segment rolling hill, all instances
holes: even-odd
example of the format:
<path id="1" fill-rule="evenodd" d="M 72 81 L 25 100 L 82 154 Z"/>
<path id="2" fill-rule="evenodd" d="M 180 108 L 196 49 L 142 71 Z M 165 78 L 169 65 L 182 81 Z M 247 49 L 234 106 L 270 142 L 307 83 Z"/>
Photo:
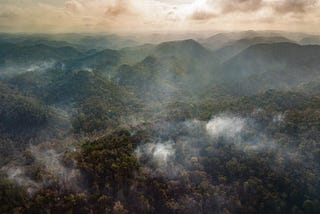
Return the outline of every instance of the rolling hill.
<path id="1" fill-rule="evenodd" d="M 270 88 L 281 88 L 283 89 L 292 87 L 304 82 L 308 82 L 315 78 L 319 77 L 320 73 L 320 66 L 319 62 L 320 56 L 320 46 L 315 45 L 303 46 L 291 43 L 275 43 L 273 44 L 261 44 L 253 45 L 234 57 L 224 63 L 223 64 L 217 78 L 227 82 L 236 82 L 243 87 L 248 87 L 248 91 L 253 93 L 257 90 L 264 90 Z"/>
<path id="2" fill-rule="evenodd" d="M 262 44 L 283 43 L 285 42 L 290 43 L 294 43 L 294 42 L 284 37 L 255 37 L 251 38 L 245 38 L 240 40 L 232 41 L 227 43 L 220 49 L 215 51 L 215 55 L 218 57 L 221 62 L 224 62 L 251 46 L 257 44 Z"/>

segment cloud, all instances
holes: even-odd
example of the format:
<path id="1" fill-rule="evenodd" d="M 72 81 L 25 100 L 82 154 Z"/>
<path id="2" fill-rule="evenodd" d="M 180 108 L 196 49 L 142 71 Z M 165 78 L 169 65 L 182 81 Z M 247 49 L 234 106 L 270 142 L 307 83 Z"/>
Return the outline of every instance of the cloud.
<path id="1" fill-rule="evenodd" d="M 195 1 L 187 0 L 112 0 L 66 0 L 48 1 L 13 0 L 11 1 L 5 1 L 0 3 L 0 19 L 9 20 L 0 26 L 0 30 L 35 32 L 83 32 L 124 31 L 122 30 L 135 31 L 184 30 L 246 30 L 250 29 L 263 30 L 289 30 L 314 31 L 319 29 L 317 26 L 319 22 L 320 7 L 319 0 L 216 0 L 199 0 Z M 278 16 L 282 16 L 280 20 Z"/>
<path id="2" fill-rule="evenodd" d="M 317 0 L 285 0 L 283 1 L 278 1 L 270 2 L 270 6 L 278 13 L 284 14 L 289 13 L 305 13 L 316 7 L 317 3 L 319 3 L 319 1 Z"/>
<path id="3" fill-rule="evenodd" d="M 212 13 L 214 12 L 202 11 L 194 11 L 190 17 L 193 20 L 207 20 L 211 19 L 218 16 L 216 15 L 218 14 Z"/>
<path id="4" fill-rule="evenodd" d="M 194 5 L 192 5 L 193 8 L 191 16 L 189 17 L 193 20 L 209 20 L 213 18 L 222 19 L 227 16 L 235 14 L 245 14 L 249 12 L 253 13 L 258 11 L 264 8 L 265 4 L 263 0 L 227 0 L 229 1 L 221 0 L 206 0 L 208 1 L 203 1 Z"/>
<path id="5" fill-rule="evenodd" d="M 83 5 L 79 2 L 75 0 L 67 0 L 65 3 L 65 8 L 68 12 L 75 13 L 79 12 L 83 9 Z"/>
<path id="6" fill-rule="evenodd" d="M 105 14 L 108 16 L 115 17 L 123 15 L 131 15 L 135 13 L 132 11 L 132 7 L 131 2 L 130 0 L 118 0 L 114 2 L 115 3 L 107 7 Z"/>
<path id="7" fill-rule="evenodd" d="M 64 8 L 67 12 L 81 16 L 89 16 L 97 18 L 106 18 L 103 16 L 111 17 L 115 17 L 123 15 L 132 14 L 133 14 L 134 10 L 133 5 L 131 0 L 92 0 L 88 1 L 80 0 L 67 0 L 64 4 Z"/>
<path id="8" fill-rule="evenodd" d="M 261 9 L 270 7 L 275 11 L 279 13 L 303 13 L 307 12 L 311 9 L 319 6 L 319 0 L 227 0 L 229 1 L 221 0 L 209 0 L 208 3 L 209 6 L 217 8 L 220 8 L 221 14 L 236 12 L 255 12 L 261 10 Z"/>
<path id="9" fill-rule="evenodd" d="M 0 12 L 0 19 L 10 19 L 15 18 L 19 15 L 18 14 L 12 11 L 4 11 Z"/>
<path id="10" fill-rule="evenodd" d="M 171 4 L 175 4 L 173 5 L 180 4 L 189 4 L 193 2 L 195 0 L 155 0 L 163 3 Z"/>
<path id="11" fill-rule="evenodd" d="M 230 0 L 228 1 L 223 1 L 219 4 L 221 4 L 222 13 L 238 12 L 242 12 L 255 11 L 259 9 L 263 6 L 263 0 Z"/>

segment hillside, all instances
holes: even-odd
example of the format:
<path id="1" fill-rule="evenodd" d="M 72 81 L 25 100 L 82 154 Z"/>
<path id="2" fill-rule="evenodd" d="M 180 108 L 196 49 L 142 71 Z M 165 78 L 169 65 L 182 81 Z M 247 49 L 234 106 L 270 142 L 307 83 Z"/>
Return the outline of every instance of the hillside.
<path id="1" fill-rule="evenodd" d="M 121 59 L 121 55 L 118 51 L 106 49 L 106 50 L 91 54 L 89 56 L 85 56 L 74 60 L 67 61 L 66 65 L 67 69 L 77 70 L 78 69 L 83 69 L 96 70 L 105 71 L 112 68 L 113 67 L 119 65 Z"/>
<path id="2" fill-rule="evenodd" d="M 320 57 L 320 46 L 302 46 L 291 43 L 277 43 L 275 44 L 263 44 L 253 45 L 236 56 L 225 62 L 222 66 L 219 76 L 226 81 L 248 81 L 246 85 L 250 84 L 250 80 L 254 84 L 258 84 L 263 83 L 260 87 L 267 85 L 279 87 L 283 84 L 283 88 L 287 86 L 293 86 L 302 82 L 306 82 L 318 77 L 320 66 L 318 62 Z"/>
<path id="3" fill-rule="evenodd" d="M 320 189 L 320 113 L 320 45 L 298 45 L 279 32 L 244 31 L 223 33 L 201 39 L 176 40 L 147 44 L 133 42 L 140 35 L 126 36 L 91 34 L 0 34 L 0 127 L 0 213 L 196 213 L 318 213 Z M 191 35 L 163 35 L 151 34 L 144 37 L 161 42 L 167 38 L 187 38 Z M 303 38 L 306 34 L 286 33 L 293 38 Z"/>
<path id="4" fill-rule="evenodd" d="M 53 47 L 41 44 L 35 44 L 37 45 L 33 45 L 23 46 L 15 45 L 10 48 L 9 49 L 8 47 L 6 52 L 2 54 L 1 58 L 2 64 L 17 63 L 25 64 L 29 64 L 31 62 L 43 61 L 56 60 L 60 60 L 74 58 L 81 56 L 81 53 L 74 48 L 69 46 L 59 47 Z"/>
<path id="5" fill-rule="evenodd" d="M 200 41 L 201 45 L 207 48 L 212 51 L 218 50 L 219 49 L 223 47 L 227 44 L 234 40 L 230 38 L 229 39 L 228 35 L 227 35 L 223 33 L 219 33 L 217 34 L 212 36 L 208 38 L 204 39 Z"/>
<path id="6" fill-rule="evenodd" d="M 219 58 L 220 61 L 224 62 L 228 60 L 241 52 L 251 46 L 257 44 L 262 44 L 283 43 L 294 43 L 294 42 L 284 37 L 254 37 L 252 38 L 246 38 L 239 40 L 226 43 L 222 48 L 215 51 L 215 55 Z"/>
<path id="7" fill-rule="evenodd" d="M 300 44 L 305 45 L 320 45 L 320 37 L 318 36 L 307 36 L 309 37 L 304 37 L 304 38 L 300 40 Z"/>
<path id="8" fill-rule="evenodd" d="M 156 56 L 162 57 L 164 56 L 168 57 L 173 56 L 186 59 L 193 59 L 196 57 L 200 58 L 207 57 L 210 55 L 210 51 L 209 51 L 202 46 L 197 42 L 191 39 L 189 40 L 176 41 L 166 42 L 162 43 L 157 46 L 153 54 Z"/>

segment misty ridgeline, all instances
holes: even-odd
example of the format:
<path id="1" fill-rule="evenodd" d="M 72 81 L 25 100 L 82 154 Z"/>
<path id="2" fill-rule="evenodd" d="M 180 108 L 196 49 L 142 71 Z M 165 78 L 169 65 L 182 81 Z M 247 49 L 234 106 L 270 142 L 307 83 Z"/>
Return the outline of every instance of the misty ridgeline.
<path id="1" fill-rule="evenodd" d="M 320 60 L 320 36 L 299 33 L 246 31 L 216 34 L 209 37 L 184 35 L 145 35 L 142 40 L 135 36 L 80 34 L 0 34 L 0 213 L 215 213 L 320 213 L 320 207 Z"/>

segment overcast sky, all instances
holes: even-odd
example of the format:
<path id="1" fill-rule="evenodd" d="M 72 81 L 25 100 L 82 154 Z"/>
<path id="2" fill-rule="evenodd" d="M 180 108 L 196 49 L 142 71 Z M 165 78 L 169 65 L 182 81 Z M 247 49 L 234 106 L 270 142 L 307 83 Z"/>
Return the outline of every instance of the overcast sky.
<path id="1" fill-rule="evenodd" d="M 320 33 L 320 0 L 0 0 L 0 31 L 7 32 L 106 32 L 129 31 L 196 31 L 201 30 L 210 31 L 229 30 L 227 31 L 240 30 L 281 30 Z"/>

